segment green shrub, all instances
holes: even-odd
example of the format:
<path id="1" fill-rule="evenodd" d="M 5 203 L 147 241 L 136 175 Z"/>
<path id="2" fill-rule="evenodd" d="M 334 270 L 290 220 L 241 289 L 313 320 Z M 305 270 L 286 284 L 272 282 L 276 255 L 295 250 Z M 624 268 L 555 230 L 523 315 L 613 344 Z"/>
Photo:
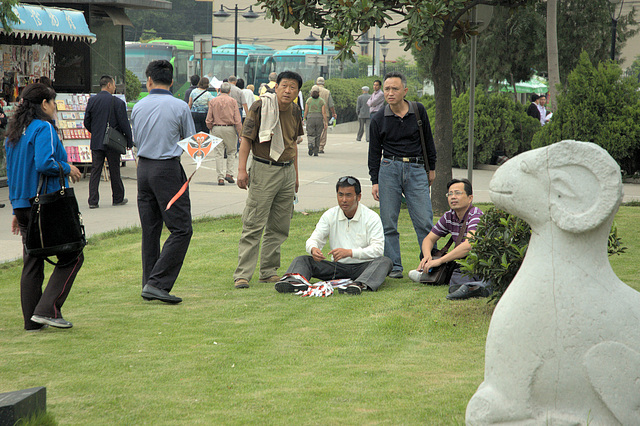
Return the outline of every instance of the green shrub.
<path id="1" fill-rule="evenodd" d="M 599 63 L 597 67 L 592 64 L 587 53 L 583 51 L 577 66 L 568 76 L 567 84 L 558 96 L 557 110 L 550 121 L 533 139 L 532 144 L 533 148 L 549 145 L 558 141 L 570 139 L 595 143 L 605 149 L 617 161 L 624 173 L 631 175 L 640 169 L 640 100 L 639 85 L 635 78 L 622 78 L 622 72 L 618 64 L 613 62 Z"/>
<path id="2" fill-rule="evenodd" d="M 125 81 L 126 85 L 125 92 L 125 96 L 128 101 L 133 101 L 137 100 L 141 90 L 141 83 L 137 76 L 133 72 L 126 68 L 125 73 Z"/>
<path id="3" fill-rule="evenodd" d="M 519 270 L 527 250 L 531 234 L 530 226 L 524 220 L 496 208 L 489 208 L 481 218 L 475 234 L 469 239 L 472 249 L 465 259 L 457 261 L 465 273 L 481 276 L 483 280 L 491 280 L 493 291 L 490 301 L 497 303 L 508 287 Z M 608 250 L 609 255 L 624 253 L 626 249 L 618 236 L 616 224 L 614 224 L 609 235 Z"/>
<path id="4" fill-rule="evenodd" d="M 476 95 L 474 121 L 474 164 L 489 164 L 495 153 L 500 152 L 509 157 L 513 156 L 530 149 L 533 136 L 540 128 L 539 122 L 528 116 L 523 105 L 512 100 L 511 96 L 501 93 L 494 93 L 488 94 L 482 90 L 477 90 Z M 454 122 L 453 137 L 453 167 L 467 168 L 468 154 L 469 100 L 469 91 L 453 100 L 453 118 Z"/>

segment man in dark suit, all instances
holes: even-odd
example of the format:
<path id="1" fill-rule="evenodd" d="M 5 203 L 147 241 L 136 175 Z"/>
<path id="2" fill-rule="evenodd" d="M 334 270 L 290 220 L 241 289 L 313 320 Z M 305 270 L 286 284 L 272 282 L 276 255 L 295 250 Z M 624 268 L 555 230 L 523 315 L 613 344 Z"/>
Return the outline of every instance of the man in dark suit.
<path id="1" fill-rule="evenodd" d="M 100 80 L 101 91 L 96 95 L 90 98 L 87 104 L 84 121 L 84 126 L 91 134 L 92 165 L 89 186 L 89 193 L 88 204 L 91 209 L 99 207 L 99 194 L 98 189 L 105 158 L 108 163 L 112 192 L 112 201 L 114 206 L 125 205 L 128 201 L 124 196 L 124 188 L 120 173 L 120 154 L 106 147 L 103 143 L 108 119 L 111 127 L 119 131 L 126 137 L 128 148 L 133 147 L 131 128 L 127 116 L 125 102 L 113 96 L 115 92 L 115 83 L 112 77 L 104 75 Z"/>

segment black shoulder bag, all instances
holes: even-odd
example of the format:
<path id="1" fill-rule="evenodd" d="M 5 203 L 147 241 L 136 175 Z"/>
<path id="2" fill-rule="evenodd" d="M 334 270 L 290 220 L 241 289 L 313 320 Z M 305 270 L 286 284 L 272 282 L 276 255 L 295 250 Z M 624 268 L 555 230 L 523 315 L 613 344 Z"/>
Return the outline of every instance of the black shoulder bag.
<path id="1" fill-rule="evenodd" d="M 423 122 L 421 119 L 420 113 L 418 109 L 418 102 L 412 101 L 411 103 L 415 112 L 416 117 L 420 135 L 422 149 L 425 169 L 428 176 L 429 170 L 428 156 L 426 147 L 426 143 L 424 135 L 423 126 Z"/>
<path id="2" fill-rule="evenodd" d="M 456 261 L 449 261 L 422 273 L 420 280 L 421 283 L 432 285 L 445 285 L 449 283 L 452 273 L 456 266 Z M 466 233 L 467 223 L 467 217 L 471 208 L 471 204 L 463 217 L 463 225 L 455 242 L 457 247 L 461 243 Z M 453 237 L 451 236 L 444 247 L 433 254 L 432 258 L 437 259 L 445 255 L 453 242 Z"/>
<path id="3" fill-rule="evenodd" d="M 114 108 L 114 103 L 115 99 L 112 94 L 112 99 L 107 122 L 105 134 L 103 142 L 104 146 L 122 155 L 126 153 L 127 147 L 127 139 L 121 132 L 110 126 L 110 120 L 112 112 Z"/>
<path id="4" fill-rule="evenodd" d="M 26 252 L 31 256 L 44 259 L 54 265 L 58 265 L 46 257 L 71 254 L 75 254 L 79 256 L 86 244 L 85 233 L 82 218 L 73 189 L 65 186 L 63 170 L 62 166 L 58 163 L 59 171 L 60 189 L 52 193 L 42 194 L 42 190 L 46 190 L 46 182 L 50 178 L 40 174 L 39 186 L 35 197 L 30 199 L 31 207 L 31 212 L 27 230 L 27 236 L 25 246 Z"/>

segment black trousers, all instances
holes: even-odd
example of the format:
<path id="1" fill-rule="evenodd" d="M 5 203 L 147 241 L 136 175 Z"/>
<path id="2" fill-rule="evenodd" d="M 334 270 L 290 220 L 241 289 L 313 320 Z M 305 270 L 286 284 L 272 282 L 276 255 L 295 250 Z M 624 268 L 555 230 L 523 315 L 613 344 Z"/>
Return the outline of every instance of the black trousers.
<path id="1" fill-rule="evenodd" d="M 180 189 L 187 179 L 186 175 L 178 157 L 166 160 L 155 160 L 139 157 L 137 174 L 138 190 L 137 202 L 142 231 L 142 286 L 148 284 L 167 291 L 171 291 L 181 269 L 193 233 L 192 228 L 191 209 L 188 187 L 181 197 L 176 200 L 169 210 L 165 210 L 168 203 Z M 161 251 L 160 242 L 164 222 L 170 232 Z"/>
<path id="2" fill-rule="evenodd" d="M 287 273 L 297 273 L 309 280 L 313 277 L 322 280 L 327 280 L 348 278 L 354 281 L 364 284 L 373 291 L 376 291 L 382 284 L 392 268 L 392 260 L 384 256 L 377 258 L 373 260 L 360 263 L 343 263 L 324 260 L 320 261 L 315 261 L 311 255 L 305 255 L 296 257 L 288 268 Z"/>
<path id="3" fill-rule="evenodd" d="M 99 193 L 98 189 L 105 158 L 107 159 L 109 171 L 112 193 L 112 203 L 119 203 L 123 201 L 125 192 L 120 173 L 120 163 L 121 155 L 113 150 L 108 149 L 104 150 L 92 150 L 92 165 L 89 186 L 89 192 L 88 205 L 99 205 Z"/>
<path id="4" fill-rule="evenodd" d="M 47 317 L 58 318 L 62 317 L 61 308 L 69 293 L 77 274 L 83 263 L 84 257 L 82 253 L 78 256 L 74 254 L 63 256 L 57 256 L 61 266 L 55 266 L 43 293 L 42 288 L 44 277 L 44 259 L 29 256 L 23 247 L 23 267 L 20 284 L 21 303 L 24 320 L 24 328 L 28 330 L 42 328 L 41 324 L 30 321 L 33 314 Z M 22 237 L 24 247 L 30 215 L 30 208 L 14 209 Z"/>
<path id="5" fill-rule="evenodd" d="M 206 124 L 206 121 L 207 113 L 195 112 L 191 112 L 195 127 L 196 131 L 196 132 L 200 132 L 209 133 L 209 130 Z"/>

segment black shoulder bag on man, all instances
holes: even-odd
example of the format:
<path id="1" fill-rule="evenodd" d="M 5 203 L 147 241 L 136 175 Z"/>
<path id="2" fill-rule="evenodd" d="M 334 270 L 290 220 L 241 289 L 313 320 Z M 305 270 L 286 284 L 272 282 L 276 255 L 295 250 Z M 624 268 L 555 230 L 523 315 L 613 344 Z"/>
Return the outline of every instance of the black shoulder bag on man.
<path id="1" fill-rule="evenodd" d="M 428 176 L 430 170 L 428 161 L 428 157 L 425 138 L 423 128 L 423 124 L 418 107 L 418 102 L 412 101 L 411 103 L 415 112 L 417 122 L 419 130 L 423 155 L 424 166 Z"/>
<path id="2" fill-rule="evenodd" d="M 421 283 L 432 285 L 445 285 L 449 283 L 452 273 L 456 266 L 456 261 L 449 261 L 422 273 L 420 280 Z M 471 208 L 471 204 L 463 216 L 463 225 L 460 230 L 459 234 L 455 241 L 457 247 L 462 241 L 466 233 L 467 225 L 467 217 Z M 437 259 L 444 256 L 448 251 L 453 241 L 452 235 L 444 247 L 433 254 L 433 259 Z"/>
<path id="3" fill-rule="evenodd" d="M 112 94 L 112 99 L 110 108 L 109 115 L 106 126 L 105 137 L 104 135 L 103 145 L 108 148 L 122 155 L 126 153 L 127 147 L 127 139 L 121 132 L 110 126 L 110 120 L 111 116 L 114 106 L 115 99 Z"/>
<path id="4" fill-rule="evenodd" d="M 51 264 L 57 265 L 46 257 L 53 256 L 78 253 L 78 257 L 86 244 L 85 233 L 81 215 L 73 189 L 65 186 L 63 170 L 62 166 L 58 163 L 59 173 L 60 189 L 52 193 L 42 194 L 42 190 L 46 190 L 46 182 L 50 178 L 40 174 L 39 184 L 35 198 L 30 198 L 31 212 L 27 230 L 27 236 L 25 244 L 25 250 L 31 256 L 44 259 Z"/>

